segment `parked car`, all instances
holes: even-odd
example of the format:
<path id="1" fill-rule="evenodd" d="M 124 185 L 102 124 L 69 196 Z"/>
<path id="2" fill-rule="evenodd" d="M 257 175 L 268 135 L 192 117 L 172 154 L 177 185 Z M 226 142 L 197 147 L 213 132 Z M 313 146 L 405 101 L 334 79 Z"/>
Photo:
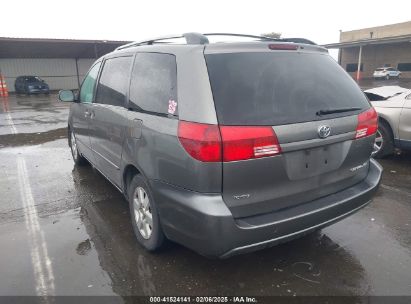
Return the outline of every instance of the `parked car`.
<path id="1" fill-rule="evenodd" d="M 411 150 L 411 90 L 397 86 L 385 86 L 369 89 L 364 91 L 379 115 L 379 125 L 374 146 L 374 158 L 380 158 L 392 154 L 395 148 L 406 150 Z"/>
<path id="2" fill-rule="evenodd" d="M 86 75 L 77 100 L 73 91 L 60 91 L 59 98 L 72 103 L 68 120 L 68 138 L 75 164 L 90 163 L 122 192 L 130 204 L 131 220 L 138 243 L 151 251 L 160 248 L 166 239 L 182 244 L 206 256 L 224 257 L 268 247 L 304 235 L 340 220 L 367 205 L 378 187 L 383 168 L 371 157 L 377 126 L 377 114 L 355 82 L 320 46 L 254 36 L 255 42 L 208 43 L 207 35 L 189 33 L 182 36 L 187 44 L 177 44 L 164 38 L 125 45 L 97 60 Z"/>
<path id="3" fill-rule="evenodd" d="M 399 78 L 401 74 L 401 72 L 391 67 L 382 67 L 376 69 L 373 74 L 374 79 L 384 79 L 388 80 L 391 78 Z"/>
<path id="4" fill-rule="evenodd" d="M 49 94 L 49 85 L 43 80 L 40 77 L 36 76 L 20 76 L 16 78 L 15 83 L 15 92 L 18 94 L 38 94 L 40 93 Z"/>

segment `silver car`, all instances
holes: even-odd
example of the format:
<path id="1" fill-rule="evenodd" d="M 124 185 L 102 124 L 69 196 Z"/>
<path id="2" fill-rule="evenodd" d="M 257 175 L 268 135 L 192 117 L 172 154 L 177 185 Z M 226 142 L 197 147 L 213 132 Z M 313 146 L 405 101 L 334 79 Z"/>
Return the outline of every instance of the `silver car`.
<path id="1" fill-rule="evenodd" d="M 411 150 L 411 90 L 397 86 L 385 86 L 381 87 L 370 89 L 364 91 L 379 115 L 379 125 L 374 146 L 374 158 L 380 158 L 392 154 L 395 148 L 406 150 Z"/>

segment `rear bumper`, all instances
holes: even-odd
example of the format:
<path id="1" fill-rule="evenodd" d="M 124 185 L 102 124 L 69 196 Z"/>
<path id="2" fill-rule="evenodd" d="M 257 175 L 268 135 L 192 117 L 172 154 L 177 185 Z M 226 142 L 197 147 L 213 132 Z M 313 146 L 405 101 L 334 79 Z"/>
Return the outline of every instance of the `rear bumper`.
<path id="1" fill-rule="evenodd" d="M 29 89 L 26 91 L 30 94 L 40 94 L 42 93 L 47 94 L 49 93 L 49 89 L 45 89 L 31 88 L 33 89 Z"/>
<path id="2" fill-rule="evenodd" d="M 254 251 L 281 243 L 334 223 L 355 212 L 368 204 L 378 187 L 381 178 L 382 167 L 372 158 L 368 175 L 361 183 L 339 192 L 305 204 L 275 212 L 246 218 L 234 219 L 232 215 L 219 194 L 205 194 L 194 192 L 179 188 L 157 181 L 151 181 L 154 196 L 158 205 L 164 232 L 168 238 L 184 245 L 206 256 L 225 258 L 237 254 Z"/>

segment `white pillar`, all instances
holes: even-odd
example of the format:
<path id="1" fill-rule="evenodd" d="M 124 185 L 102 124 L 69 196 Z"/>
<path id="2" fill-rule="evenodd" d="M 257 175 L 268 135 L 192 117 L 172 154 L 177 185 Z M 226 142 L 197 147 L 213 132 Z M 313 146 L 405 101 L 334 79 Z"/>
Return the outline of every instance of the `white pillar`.
<path id="1" fill-rule="evenodd" d="M 359 51 L 358 63 L 357 72 L 356 78 L 357 82 L 360 80 L 361 63 L 362 59 L 362 46 L 361 44 Z"/>

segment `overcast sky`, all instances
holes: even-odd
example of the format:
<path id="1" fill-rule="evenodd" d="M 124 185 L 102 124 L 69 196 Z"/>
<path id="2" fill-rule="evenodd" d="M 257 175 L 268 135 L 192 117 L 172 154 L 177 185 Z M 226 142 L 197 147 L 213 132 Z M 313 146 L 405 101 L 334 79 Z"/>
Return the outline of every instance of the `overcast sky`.
<path id="1" fill-rule="evenodd" d="M 411 20 L 411 0 L 405 0 L 364 0 L 351 1 L 345 0 L 312 1 L 295 0 L 271 1 L 247 0 L 225 1 L 221 0 L 193 1 L 167 1 L 163 0 L 129 1 L 119 0 L 111 1 L 77 0 L 65 1 L 57 0 L 25 1 L 4 0 L 1 4 L 0 18 L 1 22 L 0 36 L 10 37 L 57 38 L 123 40 L 136 40 L 164 35 L 196 31 L 201 32 L 227 32 L 257 34 L 274 31 L 282 33 L 282 37 L 303 37 L 308 38 L 320 44 L 330 43 L 339 41 L 339 29 L 343 31 L 407 21 Z"/>

